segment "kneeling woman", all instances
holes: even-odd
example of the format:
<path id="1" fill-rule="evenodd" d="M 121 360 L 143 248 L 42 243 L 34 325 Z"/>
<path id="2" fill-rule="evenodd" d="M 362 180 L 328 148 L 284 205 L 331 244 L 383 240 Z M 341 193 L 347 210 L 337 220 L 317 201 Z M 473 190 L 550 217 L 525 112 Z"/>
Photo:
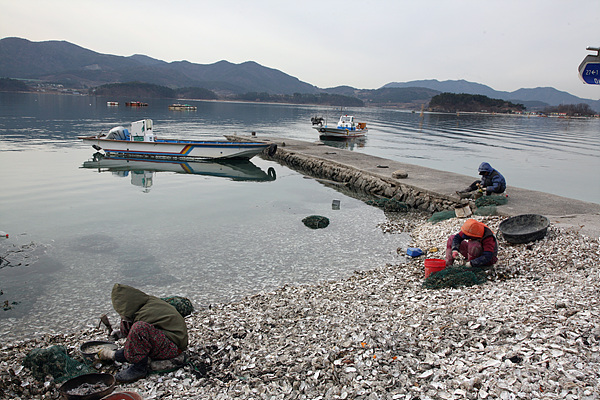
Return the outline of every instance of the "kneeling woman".
<path id="1" fill-rule="evenodd" d="M 119 336 L 127 338 L 123 349 L 115 351 L 105 351 L 98 355 L 102 360 L 115 360 L 123 363 L 127 362 L 133 364 L 127 369 L 123 370 L 116 374 L 116 379 L 121 382 L 131 382 L 147 376 L 149 358 L 153 360 L 164 360 L 174 358 L 186 350 L 188 343 L 187 327 L 184 319 L 176 308 L 163 300 L 145 293 L 130 286 L 115 283 L 111 295 L 113 307 L 121 317 L 121 326 L 120 332 L 116 332 Z"/>
<path id="2" fill-rule="evenodd" d="M 484 224 L 473 219 L 468 219 L 462 226 L 460 232 L 449 237 L 446 250 L 446 266 L 452 266 L 455 259 L 460 254 L 467 259 L 466 267 L 486 268 L 491 266 L 497 262 L 498 245 L 497 240 L 491 229 Z"/>

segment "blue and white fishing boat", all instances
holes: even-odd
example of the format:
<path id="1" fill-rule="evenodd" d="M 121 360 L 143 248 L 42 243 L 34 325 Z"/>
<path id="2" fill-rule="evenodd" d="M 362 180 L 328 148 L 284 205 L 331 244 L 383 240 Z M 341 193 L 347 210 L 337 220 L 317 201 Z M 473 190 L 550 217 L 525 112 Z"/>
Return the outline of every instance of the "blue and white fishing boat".
<path id="1" fill-rule="evenodd" d="M 136 157 L 183 160 L 228 159 L 249 159 L 264 151 L 270 155 L 274 154 L 277 148 L 275 144 L 259 142 L 211 141 L 203 141 L 179 139 L 160 139 L 153 134 L 153 123 L 151 119 L 145 119 L 131 123 L 130 129 L 120 126 L 114 127 L 106 134 L 101 134 L 94 136 L 78 137 L 98 151 L 103 151 L 107 156 Z"/>
<path id="2" fill-rule="evenodd" d="M 329 126 L 323 117 L 311 117 L 312 127 L 318 131 L 321 138 L 353 138 L 365 136 L 368 130 L 365 122 L 357 122 L 353 116 L 347 115 L 342 115 L 339 120 L 336 126 Z"/>

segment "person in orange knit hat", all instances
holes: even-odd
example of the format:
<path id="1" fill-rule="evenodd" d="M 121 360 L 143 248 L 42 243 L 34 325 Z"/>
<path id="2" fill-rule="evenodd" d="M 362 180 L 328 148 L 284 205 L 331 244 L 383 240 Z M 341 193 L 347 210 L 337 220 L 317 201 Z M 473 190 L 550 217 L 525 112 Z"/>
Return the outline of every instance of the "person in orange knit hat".
<path id="1" fill-rule="evenodd" d="M 498 244 L 497 240 L 491 229 L 481 222 L 469 218 L 462 226 L 460 232 L 449 237 L 446 250 L 446 266 L 451 266 L 460 253 L 467 259 L 466 267 L 485 268 L 491 266 L 497 262 Z"/>

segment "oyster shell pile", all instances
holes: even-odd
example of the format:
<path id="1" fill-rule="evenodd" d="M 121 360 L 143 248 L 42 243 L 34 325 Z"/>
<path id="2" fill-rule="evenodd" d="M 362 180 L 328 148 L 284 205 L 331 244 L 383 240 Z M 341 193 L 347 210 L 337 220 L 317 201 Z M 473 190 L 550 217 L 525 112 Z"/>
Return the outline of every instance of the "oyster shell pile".
<path id="1" fill-rule="evenodd" d="M 490 280 L 483 285 L 454 289 L 427 290 L 422 288 L 424 274 L 423 257 L 408 259 L 399 255 L 398 262 L 367 271 L 357 272 L 345 279 L 300 286 L 284 286 L 273 292 L 256 294 L 236 303 L 214 304 L 187 317 L 191 345 L 187 352 L 189 363 L 182 368 L 164 375 L 153 374 L 142 380 L 115 389 L 136 391 L 145 399 L 297 399 L 520 399 L 545 398 L 600 399 L 600 301 L 599 240 L 551 225 L 545 238 L 529 244 L 509 245 L 500 237 L 499 263 L 489 273 Z M 53 381 L 37 382 L 19 365 L 29 349 L 63 343 L 75 353 L 81 341 L 102 339 L 101 330 L 90 329 L 76 334 L 46 336 L 36 340 L 4 343 L 0 346 L 0 397 L 19 398 L 57 398 L 56 386 Z M 447 236 L 458 231 L 464 221 L 456 218 L 434 224 L 422 223 L 412 231 L 413 246 L 431 250 L 426 257 L 444 258 Z M 477 217 L 496 232 L 501 217 Z M 389 225 L 386 232 L 395 233 Z"/>

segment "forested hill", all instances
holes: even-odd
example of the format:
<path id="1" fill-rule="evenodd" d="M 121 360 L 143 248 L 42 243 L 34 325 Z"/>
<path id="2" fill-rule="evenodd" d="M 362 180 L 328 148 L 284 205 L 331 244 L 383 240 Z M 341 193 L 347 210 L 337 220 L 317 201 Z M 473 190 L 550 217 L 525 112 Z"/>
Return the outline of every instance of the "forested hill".
<path id="1" fill-rule="evenodd" d="M 25 82 L 17 80 L 6 78 L 0 78 L 0 91 L 9 92 L 24 92 L 32 90 Z"/>
<path id="2" fill-rule="evenodd" d="M 442 93 L 431 98 L 429 105 L 429 110 L 440 112 L 479 112 L 502 113 L 510 113 L 521 112 L 525 110 L 524 104 L 516 104 L 509 101 L 498 99 L 493 99 L 483 95 L 479 95 L 446 93 Z"/>

